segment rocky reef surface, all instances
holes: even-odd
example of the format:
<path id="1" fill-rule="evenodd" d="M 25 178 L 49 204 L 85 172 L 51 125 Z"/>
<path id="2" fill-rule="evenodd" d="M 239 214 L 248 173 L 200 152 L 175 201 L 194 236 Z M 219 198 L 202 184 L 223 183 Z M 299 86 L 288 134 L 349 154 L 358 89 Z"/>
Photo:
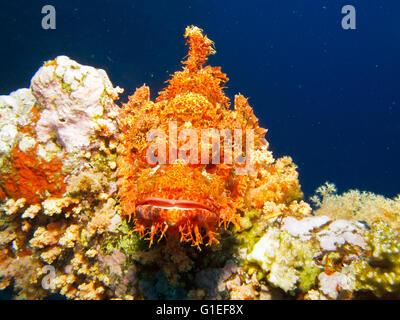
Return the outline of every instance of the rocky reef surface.
<path id="1" fill-rule="evenodd" d="M 220 232 L 217 244 L 199 247 L 180 241 L 179 236 L 172 234 L 149 247 L 149 241 L 132 232 L 132 222 L 122 215 L 118 194 L 117 151 L 121 129 L 118 123 L 119 107 L 115 102 L 123 89 L 113 86 L 104 70 L 81 65 L 63 55 L 44 64 L 33 77 L 29 89 L 20 89 L 0 98 L 0 195 L 2 200 L 0 222 L 0 289 L 13 288 L 19 299 L 41 299 L 56 293 L 70 299 L 350 299 L 387 297 L 398 298 L 400 286 L 400 244 L 397 232 L 400 210 L 400 198 L 390 199 L 354 190 L 339 196 L 331 183 L 321 187 L 313 199 L 314 209 L 302 199 L 296 168 L 289 157 L 274 159 L 266 144 L 254 151 L 255 172 L 249 175 L 244 205 L 238 209 L 239 220 Z"/>

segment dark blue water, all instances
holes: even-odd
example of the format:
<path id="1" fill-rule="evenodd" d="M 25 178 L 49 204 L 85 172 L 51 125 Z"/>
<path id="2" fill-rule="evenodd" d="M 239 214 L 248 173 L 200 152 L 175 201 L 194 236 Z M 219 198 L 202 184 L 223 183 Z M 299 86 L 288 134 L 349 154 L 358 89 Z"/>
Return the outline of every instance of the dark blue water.
<path id="1" fill-rule="evenodd" d="M 231 98 L 239 92 L 247 96 L 262 124 L 269 129 L 267 137 L 276 156 L 290 155 L 299 166 L 301 184 L 307 197 L 326 180 L 336 183 L 340 191 L 355 187 L 394 197 L 399 192 L 400 168 L 400 80 L 400 2 L 396 0 L 355 1 L 299 0 L 226 1 L 214 0 L 169 1 L 99 0 L 94 1 L 16 0 L 0 2 L 1 61 L 0 78 L 0 95 L 22 87 L 28 87 L 30 78 L 43 62 L 64 53 L 80 63 L 105 69 L 114 84 L 126 89 L 123 102 L 133 90 L 144 83 L 150 85 L 153 99 L 171 73 L 180 68 L 180 61 L 187 54 L 182 35 L 186 26 L 193 24 L 201 27 L 216 44 L 217 54 L 209 59 L 210 64 L 221 66 L 230 78 L 227 91 Z M 42 30 L 41 25 L 41 7 L 46 4 L 54 5 L 57 13 L 56 30 Z M 341 8 L 349 3 L 356 8 L 357 30 L 343 30 L 341 26 Z"/>

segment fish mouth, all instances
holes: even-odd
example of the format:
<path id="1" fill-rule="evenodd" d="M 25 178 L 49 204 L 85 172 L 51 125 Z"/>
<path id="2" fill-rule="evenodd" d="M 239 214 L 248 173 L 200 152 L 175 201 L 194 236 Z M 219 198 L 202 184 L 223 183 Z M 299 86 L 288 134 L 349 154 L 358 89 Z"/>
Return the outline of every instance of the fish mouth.
<path id="1" fill-rule="evenodd" d="M 167 209 L 188 210 L 192 210 L 199 209 L 203 210 L 212 211 L 213 210 L 209 207 L 197 201 L 187 200 L 179 200 L 159 198 L 146 198 L 137 205 L 141 206 L 143 205 L 150 206 L 162 209 Z"/>
<path id="2" fill-rule="evenodd" d="M 191 200 L 178 200 L 159 198 L 146 198 L 135 206 L 136 217 L 144 221 L 159 222 L 164 222 L 170 226 L 175 226 L 189 221 L 195 223 L 204 224 L 214 222 L 217 220 L 217 213 L 208 206 L 200 202 Z"/>

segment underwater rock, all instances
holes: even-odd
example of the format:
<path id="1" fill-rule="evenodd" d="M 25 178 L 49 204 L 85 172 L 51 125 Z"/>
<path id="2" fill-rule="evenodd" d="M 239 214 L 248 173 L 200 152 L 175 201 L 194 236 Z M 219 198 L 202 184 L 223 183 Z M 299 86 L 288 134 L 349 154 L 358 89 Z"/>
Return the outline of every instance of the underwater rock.
<path id="1" fill-rule="evenodd" d="M 4 212 L 0 221 L 1 253 L 1 266 L 0 281 L 3 287 L 12 282 L 22 298 L 41 298 L 52 292 L 59 292 L 70 298 L 101 298 L 107 295 L 103 285 L 109 281 L 106 274 L 99 272 L 93 257 L 93 249 L 87 248 L 88 242 L 95 248 L 100 236 L 104 231 L 114 232 L 121 222 L 116 207 L 116 179 L 115 168 L 118 127 L 115 119 L 118 107 L 114 102 L 121 90 L 113 87 L 104 71 L 81 65 L 64 55 L 46 63 L 31 79 L 31 89 L 21 89 L 1 98 L 0 137 L 2 175 L 0 182 L 2 197 L 8 199 L 2 208 Z M 31 265 L 38 277 L 28 277 L 19 272 L 12 272 L 8 261 L 12 261 L 14 268 L 23 268 L 24 259 L 32 259 Z M 40 281 L 45 277 L 48 264 L 51 268 L 52 285 L 45 288 Z"/>
<path id="2" fill-rule="evenodd" d="M 36 99 L 40 117 L 36 125 L 35 130 L 38 141 L 44 144 L 44 149 L 55 137 L 60 145 L 69 153 L 75 148 L 88 147 L 91 141 L 96 135 L 96 131 L 101 131 L 109 136 L 117 135 L 117 128 L 113 119 L 117 110 L 113 102 L 123 90 L 118 87 L 114 89 L 104 70 L 100 70 L 95 68 L 81 65 L 65 56 L 59 56 L 54 61 L 46 63 L 34 76 L 31 81 L 31 90 Z"/>

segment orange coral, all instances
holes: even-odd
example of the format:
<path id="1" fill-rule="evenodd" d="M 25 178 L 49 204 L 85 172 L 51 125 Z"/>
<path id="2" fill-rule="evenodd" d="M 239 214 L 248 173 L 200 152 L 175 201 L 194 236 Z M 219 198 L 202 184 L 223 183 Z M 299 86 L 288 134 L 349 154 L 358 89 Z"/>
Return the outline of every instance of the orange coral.
<path id="1" fill-rule="evenodd" d="M 253 186 L 246 195 L 246 200 L 248 205 L 253 207 L 262 208 L 264 203 L 268 201 L 274 202 L 280 204 L 288 204 L 292 201 L 301 199 L 303 197 L 298 180 L 298 173 L 296 170 L 296 166 L 290 157 L 283 157 L 278 159 L 273 163 L 265 168 L 262 168 L 259 172 L 259 178 L 252 182 Z"/>
<path id="2" fill-rule="evenodd" d="M 36 248 L 43 248 L 47 246 L 55 245 L 58 241 L 64 232 L 65 231 L 65 227 L 60 224 L 61 223 L 55 222 L 53 223 L 49 223 L 46 227 L 38 227 L 34 234 L 34 236 L 30 241 L 30 243 L 31 247 Z"/>
<path id="3" fill-rule="evenodd" d="M 6 195 L 2 187 L 0 185 L 0 200 L 4 200 L 6 197 Z"/>
<path id="4" fill-rule="evenodd" d="M 3 194 L 8 197 L 17 199 L 24 198 L 28 204 L 40 203 L 47 192 L 54 196 L 58 196 L 65 192 L 65 185 L 64 180 L 65 176 L 62 172 L 63 163 L 60 159 L 56 157 L 49 161 L 41 160 L 37 154 L 39 145 L 37 142 L 34 147 L 25 152 L 19 149 L 18 145 L 14 147 L 11 156 L 11 172 L 6 174 L 0 178 L 0 198 L 3 198 Z M 19 131 L 30 136 L 36 136 L 35 127 L 39 118 L 39 114 L 36 106 L 33 106 L 30 112 L 31 116 L 29 124 L 18 127 Z"/>
<path id="5" fill-rule="evenodd" d="M 28 204 L 40 203 L 42 197 L 47 191 L 54 196 L 58 196 L 65 192 L 65 185 L 63 181 L 65 177 L 62 172 L 62 162 L 59 158 L 55 158 L 48 162 L 39 159 L 36 153 L 37 146 L 29 152 L 25 153 L 20 150 L 17 145 L 13 152 L 11 162 L 13 172 L 4 176 L 2 185 L 7 195 L 8 196 L 16 199 L 25 198 Z"/>

